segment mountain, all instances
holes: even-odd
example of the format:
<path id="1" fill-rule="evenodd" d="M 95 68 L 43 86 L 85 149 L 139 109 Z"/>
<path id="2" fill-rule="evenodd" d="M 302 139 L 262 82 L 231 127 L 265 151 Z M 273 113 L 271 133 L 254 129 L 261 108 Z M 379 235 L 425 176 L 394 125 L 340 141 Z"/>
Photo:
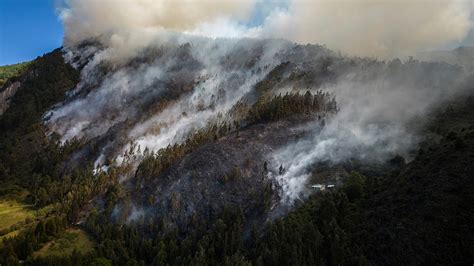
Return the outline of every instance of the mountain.
<path id="1" fill-rule="evenodd" d="M 58 49 L 33 61 L 23 73 L 7 81 L 1 91 L 8 92 L 8 102 L 0 119 L 0 176 L 2 201 L 25 205 L 21 212 L 35 213 L 1 225 L 1 264 L 85 264 L 89 265 L 208 264 L 334 264 L 471 263 L 474 256 L 471 226 L 474 216 L 472 203 L 474 135 L 473 92 L 474 76 L 470 69 L 446 63 L 411 60 L 380 61 L 375 59 L 343 56 L 319 45 L 301 45 L 275 39 L 218 39 L 172 34 L 163 41 L 121 53 L 92 39 L 77 46 Z M 71 231 L 84 241 L 75 244 Z M 62 255 L 53 249 L 62 242 Z"/>
<path id="2" fill-rule="evenodd" d="M 461 46 L 457 48 L 450 51 L 433 51 L 421 53 L 416 57 L 421 60 L 430 61 L 434 61 L 447 62 L 451 64 L 457 64 L 471 71 L 474 66 L 473 62 L 474 62 L 474 46 Z"/>

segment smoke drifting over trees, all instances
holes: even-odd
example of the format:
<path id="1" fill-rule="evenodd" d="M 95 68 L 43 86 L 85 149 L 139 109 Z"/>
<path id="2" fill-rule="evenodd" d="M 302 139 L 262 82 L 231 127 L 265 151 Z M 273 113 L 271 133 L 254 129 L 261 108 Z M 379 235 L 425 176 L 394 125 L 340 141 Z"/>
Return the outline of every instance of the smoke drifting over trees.
<path id="1" fill-rule="evenodd" d="M 467 79 L 469 73 L 459 67 L 446 64 L 393 60 L 388 62 L 366 59 L 341 57 L 327 49 L 316 46 L 301 46 L 278 40 L 258 40 L 254 39 L 220 40 L 177 34 L 167 35 L 167 42 L 159 41 L 143 49 L 134 57 L 117 61 L 111 53 L 113 48 L 102 47 L 96 44 L 88 44 L 79 48 L 69 48 L 67 56 L 75 66 L 86 63 L 82 70 L 82 81 L 66 101 L 46 114 L 46 122 L 51 131 L 59 133 L 64 141 L 74 138 L 84 138 L 88 140 L 105 137 L 107 141 L 99 143 L 100 152 L 97 156 L 96 167 L 116 159 L 119 164 L 123 161 L 123 153 L 130 149 L 130 142 L 155 152 L 170 145 L 182 143 L 196 131 L 214 123 L 234 123 L 233 108 L 243 100 L 252 102 L 260 93 L 273 95 L 296 91 L 304 94 L 307 87 L 315 92 L 321 89 L 330 93 L 336 97 L 340 110 L 337 114 L 326 117 L 326 126 L 322 128 L 316 124 L 306 126 L 315 133 L 274 152 L 267 157 L 273 170 L 284 163 L 286 170 L 284 175 L 271 171 L 270 176 L 279 182 L 284 190 L 284 198 L 293 201 L 302 192 L 313 165 L 322 162 L 340 163 L 354 158 L 374 162 L 382 162 L 396 155 L 402 155 L 409 159 L 409 152 L 420 140 L 415 128 L 409 124 L 415 119 L 427 115 L 432 107 L 470 89 Z"/>
<path id="2" fill-rule="evenodd" d="M 322 47 L 300 46 L 286 41 L 261 38 L 284 37 L 293 41 L 321 43 L 350 54 L 389 57 L 431 48 L 464 38 L 468 31 L 472 3 L 460 1 L 409 2 L 377 1 L 292 1 L 270 10 L 259 26 L 245 26 L 257 4 L 252 1 L 193 1 L 189 2 L 157 1 L 81 1 L 69 0 L 60 12 L 66 30 L 65 45 L 69 62 L 81 69 L 82 79 L 66 101 L 44 115 L 49 129 L 60 134 L 65 141 L 74 138 L 94 139 L 119 134 L 102 142 L 95 166 L 116 160 L 120 163 L 131 142 L 154 151 L 185 141 L 192 133 L 213 123 L 232 122 L 231 110 L 239 101 L 260 98 L 257 85 L 276 77 L 285 81 L 272 87 L 270 95 L 298 89 L 324 90 L 336 96 L 340 109 L 338 114 L 327 118 L 325 128 L 316 127 L 312 138 L 306 138 L 268 155 L 274 170 L 284 163 L 286 168 L 285 174 L 270 173 L 285 189 L 286 196 L 292 200 L 298 197 L 314 163 L 328 161 L 337 163 L 354 158 L 381 162 L 398 153 L 408 158 L 408 153 L 420 140 L 409 124 L 415 118 L 426 115 L 432 107 L 468 89 L 466 82 L 470 70 L 442 64 L 395 60 L 387 62 L 367 59 L 344 57 Z M 278 74 L 278 67 L 286 70 Z"/>
<path id="3" fill-rule="evenodd" d="M 337 95 L 337 100 L 340 110 L 337 115 L 331 118 L 323 129 L 319 133 L 308 139 L 303 139 L 273 154 L 274 170 L 279 165 L 283 164 L 287 169 L 284 175 L 277 177 L 283 185 L 287 187 L 289 199 L 295 199 L 307 184 L 305 182 L 311 173 L 311 166 L 318 163 L 325 162 L 335 164 L 353 159 L 360 160 L 370 163 L 382 163 L 397 155 L 401 155 L 410 160 L 410 152 L 423 140 L 419 135 L 419 129 L 423 126 L 420 122 L 427 118 L 433 109 L 454 98 L 473 90 L 471 77 L 459 67 L 446 64 L 423 63 L 416 61 L 409 61 L 403 64 L 397 59 L 387 63 L 383 62 L 372 61 L 365 66 L 354 69 L 344 76 L 335 84 L 324 86 L 324 90 Z M 337 62 L 333 66 L 337 72 Z"/>

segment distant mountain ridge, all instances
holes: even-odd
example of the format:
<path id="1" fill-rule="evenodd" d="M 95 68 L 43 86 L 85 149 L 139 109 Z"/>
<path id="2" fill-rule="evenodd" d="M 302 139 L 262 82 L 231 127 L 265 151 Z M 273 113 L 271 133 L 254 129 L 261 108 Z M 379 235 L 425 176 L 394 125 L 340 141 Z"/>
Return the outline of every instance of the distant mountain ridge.
<path id="1" fill-rule="evenodd" d="M 463 67 L 468 70 L 473 70 L 474 66 L 474 46 L 462 46 L 455 49 L 448 51 L 435 51 L 423 52 L 416 56 L 418 59 L 426 61 L 432 61 L 430 62 L 437 61 L 444 62 L 455 65 L 459 65 Z"/>

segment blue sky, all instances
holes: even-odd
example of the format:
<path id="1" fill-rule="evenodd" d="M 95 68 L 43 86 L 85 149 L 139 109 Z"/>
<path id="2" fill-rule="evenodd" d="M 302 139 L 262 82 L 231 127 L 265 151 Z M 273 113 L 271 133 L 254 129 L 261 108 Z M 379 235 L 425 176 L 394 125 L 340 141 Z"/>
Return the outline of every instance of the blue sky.
<path id="1" fill-rule="evenodd" d="M 55 12 L 54 0 L 0 0 L 0 65 L 11 64 L 30 60 L 61 46 L 63 35 L 63 31 L 62 26 Z"/>

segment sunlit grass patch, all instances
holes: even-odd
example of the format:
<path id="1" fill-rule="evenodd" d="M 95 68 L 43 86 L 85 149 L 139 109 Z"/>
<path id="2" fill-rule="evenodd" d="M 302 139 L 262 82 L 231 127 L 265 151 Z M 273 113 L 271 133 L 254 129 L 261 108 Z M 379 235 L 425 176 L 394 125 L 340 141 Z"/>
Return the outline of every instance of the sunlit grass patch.
<path id="1" fill-rule="evenodd" d="M 28 223 L 34 220 L 36 214 L 34 209 L 32 209 L 32 205 L 25 204 L 14 200 L 0 200 L 0 236 L 10 232 L 11 227 L 20 223 Z"/>
<path id="2" fill-rule="evenodd" d="M 38 220 L 42 219 L 55 210 L 55 205 L 46 206 L 40 209 L 35 208 L 34 205 L 25 203 L 27 194 L 21 191 L 7 198 L 0 198 L 0 248 L 2 245 L 4 239 L 16 237 L 18 235 L 27 228 L 33 227 L 37 224 Z"/>

